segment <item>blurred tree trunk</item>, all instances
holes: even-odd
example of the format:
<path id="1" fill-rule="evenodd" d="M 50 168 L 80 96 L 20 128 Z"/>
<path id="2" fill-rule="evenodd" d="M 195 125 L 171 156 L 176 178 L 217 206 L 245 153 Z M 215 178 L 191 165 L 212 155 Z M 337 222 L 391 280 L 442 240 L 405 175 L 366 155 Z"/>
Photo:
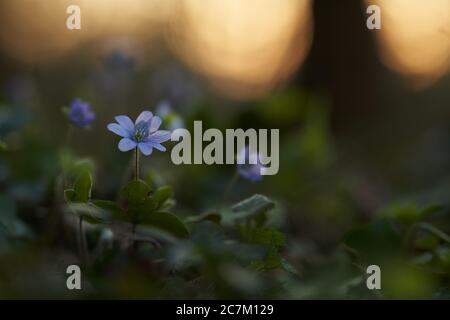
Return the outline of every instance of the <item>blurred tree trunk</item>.
<path id="1" fill-rule="evenodd" d="M 308 57 L 296 80 L 302 85 L 314 90 L 327 92 L 331 95 L 333 111 L 333 122 L 350 121 L 364 117 L 370 117 L 377 107 L 378 97 L 377 75 L 383 69 L 378 59 L 375 40 L 375 31 L 366 29 L 366 2 L 361 0 L 339 1 L 332 1 L 316 0 L 313 5 L 314 27 L 314 35 L 312 47 Z"/>

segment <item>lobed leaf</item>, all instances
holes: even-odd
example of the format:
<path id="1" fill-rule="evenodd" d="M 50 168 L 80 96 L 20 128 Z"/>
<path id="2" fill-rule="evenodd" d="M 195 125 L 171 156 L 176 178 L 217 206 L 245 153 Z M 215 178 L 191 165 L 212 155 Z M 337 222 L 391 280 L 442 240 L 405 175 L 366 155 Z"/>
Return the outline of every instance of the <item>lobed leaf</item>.
<path id="1" fill-rule="evenodd" d="M 170 198 L 173 196 L 173 189 L 169 186 L 162 186 L 156 190 L 153 196 L 153 198 L 159 206 L 160 206 Z"/>
<path id="2" fill-rule="evenodd" d="M 179 237 L 185 238 L 189 236 L 189 231 L 185 224 L 174 214 L 169 212 L 159 211 L 150 215 L 149 214 L 141 224 L 154 227 L 159 228 L 172 234 Z"/>
<path id="3" fill-rule="evenodd" d="M 83 170 L 83 171 L 79 173 L 75 181 L 74 188 L 75 193 L 73 201 L 76 202 L 80 202 L 85 203 L 90 199 L 91 195 L 92 186 L 93 182 L 92 181 L 92 177 L 89 171 L 85 170 Z"/>
<path id="4" fill-rule="evenodd" d="M 120 195 L 128 201 L 128 203 L 133 204 L 140 204 L 144 202 L 148 196 L 151 190 L 150 186 L 142 180 L 135 180 L 131 181 L 121 189 L 120 194 Z"/>
<path id="5" fill-rule="evenodd" d="M 232 207 L 232 211 L 236 213 L 233 217 L 234 220 L 243 220 L 251 218 L 257 218 L 260 220 L 264 221 L 265 217 L 260 218 L 262 214 L 263 216 L 268 210 L 273 209 L 275 205 L 273 201 L 263 195 L 255 194 L 255 195 L 236 204 Z"/>

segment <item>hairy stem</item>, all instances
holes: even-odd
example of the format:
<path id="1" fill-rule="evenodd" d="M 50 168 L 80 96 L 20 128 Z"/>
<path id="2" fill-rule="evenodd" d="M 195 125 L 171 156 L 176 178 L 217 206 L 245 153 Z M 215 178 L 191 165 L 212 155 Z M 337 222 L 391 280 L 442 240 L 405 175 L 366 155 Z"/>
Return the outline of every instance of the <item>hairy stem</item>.
<path id="1" fill-rule="evenodd" d="M 423 222 L 419 222 L 417 225 L 417 228 L 419 228 L 432 234 L 438 238 L 445 242 L 450 243 L 450 236 L 445 233 L 434 226 L 428 223 Z"/>
<path id="2" fill-rule="evenodd" d="M 422 230 L 427 232 L 433 235 L 441 240 L 445 242 L 450 243 L 450 236 L 448 235 L 444 232 L 432 225 L 428 223 L 424 222 L 417 222 L 410 227 L 406 234 L 404 242 L 405 246 L 406 246 L 410 249 L 412 249 L 413 245 L 413 237 L 415 233 L 419 230 Z"/>
<path id="3" fill-rule="evenodd" d="M 137 224 L 135 223 L 134 222 L 132 226 L 133 244 L 133 251 L 136 251 L 137 247 L 136 234 L 136 230 Z"/>
<path id="4" fill-rule="evenodd" d="M 83 228 L 83 219 L 80 215 L 79 217 L 79 223 L 78 228 L 79 234 L 78 238 L 79 240 L 79 244 L 80 258 L 82 262 L 83 266 L 86 262 L 86 245 L 84 237 Z"/>
<path id="5" fill-rule="evenodd" d="M 65 146 L 68 150 L 70 147 L 71 141 L 73 133 L 73 126 L 71 125 L 70 124 L 67 130 L 65 142 Z"/>
<path id="6" fill-rule="evenodd" d="M 136 146 L 135 151 L 135 180 L 139 180 L 139 157 L 140 155 L 139 150 Z"/>
<path id="7" fill-rule="evenodd" d="M 60 152 L 61 158 L 60 158 L 62 161 L 62 155 L 70 150 L 71 139 L 73 134 L 73 126 L 69 124 L 67 131 L 64 145 Z M 61 163 L 61 172 L 60 177 L 62 181 L 61 181 L 63 188 L 67 188 L 67 174 L 66 170 L 65 163 Z"/>

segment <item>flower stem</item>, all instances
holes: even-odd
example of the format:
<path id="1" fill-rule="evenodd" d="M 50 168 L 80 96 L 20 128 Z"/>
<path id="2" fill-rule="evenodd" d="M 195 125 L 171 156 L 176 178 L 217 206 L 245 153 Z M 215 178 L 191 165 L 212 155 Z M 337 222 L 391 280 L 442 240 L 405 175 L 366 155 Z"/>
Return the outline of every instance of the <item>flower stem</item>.
<path id="1" fill-rule="evenodd" d="M 133 251 L 136 251 L 137 247 L 137 242 L 135 238 L 136 238 L 136 230 L 137 224 L 135 223 L 133 223 L 132 226 L 133 244 Z"/>
<path id="2" fill-rule="evenodd" d="M 67 130 L 65 141 L 63 146 L 60 152 L 61 170 L 60 179 L 62 180 L 62 184 L 63 188 L 66 188 L 67 184 L 67 180 L 66 163 L 64 163 L 64 159 L 63 159 L 69 151 L 70 149 L 71 140 L 73 133 L 73 126 L 69 124 L 69 126 Z"/>
<path id="3" fill-rule="evenodd" d="M 450 243 L 450 236 L 448 235 L 444 232 L 432 225 L 428 223 L 424 222 L 418 222 L 409 227 L 408 231 L 406 233 L 404 240 L 404 244 L 408 249 L 412 249 L 413 247 L 413 237 L 417 230 L 422 230 L 427 232 L 433 235 L 438 238 L 442 241 L 449 243 Z"/>
<path id="4" fill-rule="evenodd" d="M 79 218 L 79 224 L 78 228 L 79 234 L 79 242 L 80 258 L 82 262 L 82 265 L 85 265 L 87 260 L 86 242 L 85 241 L 83 229 L 83 219 L 80 215 Z"/>
<path id="5" fill-rule="evenodd" d="M 140 155 L 139 150 L 136 146 L 135 151 L 135 180 L 139 180 L 139 157 Z"/>
<path id="6" fill-rule="evenodd" d="M 68 150 L 70 148 L 71 140 L 72 140 L 73 130 L 73 126 L 69 124 L 69 126 L 67 130 L 65 142 L 65 146 Z"/>

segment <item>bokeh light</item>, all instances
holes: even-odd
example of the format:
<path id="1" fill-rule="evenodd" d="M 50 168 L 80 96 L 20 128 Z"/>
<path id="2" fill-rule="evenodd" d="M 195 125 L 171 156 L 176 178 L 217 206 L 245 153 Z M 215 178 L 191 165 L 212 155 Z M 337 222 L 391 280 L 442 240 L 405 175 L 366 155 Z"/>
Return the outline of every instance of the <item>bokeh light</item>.
<path id="1" fill-rule="evenodd" d="M 425 6 L 423 0 L 369 0 L 368 3 L 379 5 L 381 9 L 382 29 L 377 33 L 382 60 L 388 67 L 405 76 L 415 85 L 419 87 L 427 86 L 449 71 L 450 67 L 450 2 L 446 0 L 439 0 L 427 1 Z"/>
<path id="2" fill-rule="evenodd" d="M 225 1 L 209 0 L 205 1 L 189 0 L 178 3 L 177 13 L 173 15 L 166 36 L 170 46 L 181 59 L 188 63 L 194 70 L 208 77 L 216 87 L 226 94 L 238 98 L 252 98 L 262 95 L 293 73 L 300 65 L 309 49 L 312 38 L 311 0 L 289 0 L 285 1 L 271 0 L 251 0 L 245 1 L 233 0 Z"/>
<path id="3" fill-rule="evenodd" d="M 12 0 L 4 0 L 0 5 L 2 24 L 0 32 L 0 42 L 3 50 L 16 59 L 31 63 L 36 63 L 49 61 L 71 51 L 87 41 L 96 42 L 104 37 L 108 39 L 115 37 L 128 37 L 129 41 L 134 41 L 141 44 L 157 35 L 162 22 L 169 13 L 172 2 L 157 0 L 98 0 L 94 1 L 82 0 L 41 1 L 29 0 L 16 1 Z M 68 16 L 65 9 L 72 4 L 79 5 L 81 9 L 81 30 L 67 30 L 66 25 L 66 20 Z"/>

